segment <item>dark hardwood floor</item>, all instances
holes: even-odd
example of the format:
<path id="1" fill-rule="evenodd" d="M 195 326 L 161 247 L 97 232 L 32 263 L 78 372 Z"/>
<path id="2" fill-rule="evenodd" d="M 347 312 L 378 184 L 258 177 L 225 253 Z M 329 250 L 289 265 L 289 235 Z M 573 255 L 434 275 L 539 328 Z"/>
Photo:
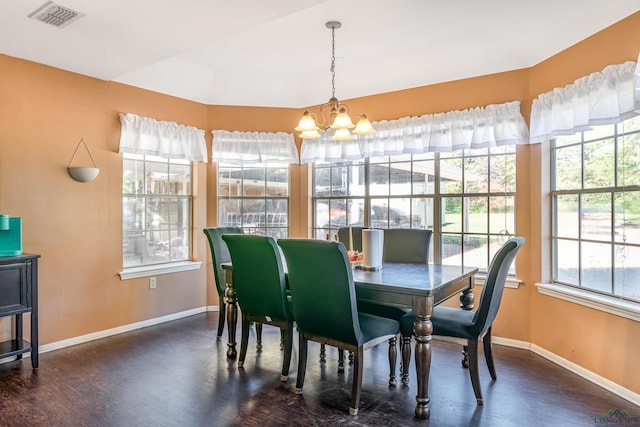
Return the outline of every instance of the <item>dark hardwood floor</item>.
<path id="1" fill-rule="evenodd" d="M 300 397 L 294 394 L 297 360 L 296 342 L 289 381 L 279 382 L 281 359 L 278 329 L 264 327 L 264 351 L 258 355 L 255 350 L 255 338 L 251 341 L 244 370 L 238 370 L 236 364 L 226 359 L 226 339 L 216 342 L 217 313 L 207 313 L 43 354 L 40 358 L 40 368 L 34 372 L 28 359 L 0 364 L 0 426 L 323 426 L 343 425 L 480 426 L 596 426 L 596 419 L 612 409 L 626 410 L 634 416 L 640 416 L 640 408 L 528 351 L 494 345 L 498 380 L 492 383 L 483 360 L 480 367 L 485 404 L 477 407 L 467 371 L 461 367 L 459 345 L 434 340 L 430 384 L 431 420 L 414 420 L 416 385 L 413 365 L 410 386 L 388 389 L 387 345 L 367 351 L 364 368 L 363 390 L 359 416 L 348 415 L 352 371 L 348 366 L 344 374 L 337 374 L 337 350 L 328 347 L 326 365 L 318 363 L 319 346 L 311 342 L 304 392 Z"/>

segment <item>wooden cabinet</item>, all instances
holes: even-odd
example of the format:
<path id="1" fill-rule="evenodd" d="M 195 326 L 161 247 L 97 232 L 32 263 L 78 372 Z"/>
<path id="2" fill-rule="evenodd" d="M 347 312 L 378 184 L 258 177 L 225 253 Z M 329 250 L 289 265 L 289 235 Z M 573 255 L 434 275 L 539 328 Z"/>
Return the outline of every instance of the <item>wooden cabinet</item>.
<path id="1" fill-rule="evenodd" d="M 31 360 L 33 368 L 38 368 L 38 313 L 37 309 L 38 269 L 37 263 L 40 255 L 24 254 L 19 256 L 0 257 L 0 317 L 14 316 L 12 339 L 0 343 L 0 358 L 13 357 L 22 358 L 23 353 L 31 352 Z M 30 342 L 23 339 L 23 317 L 24 313 L 31 313 Z"/>

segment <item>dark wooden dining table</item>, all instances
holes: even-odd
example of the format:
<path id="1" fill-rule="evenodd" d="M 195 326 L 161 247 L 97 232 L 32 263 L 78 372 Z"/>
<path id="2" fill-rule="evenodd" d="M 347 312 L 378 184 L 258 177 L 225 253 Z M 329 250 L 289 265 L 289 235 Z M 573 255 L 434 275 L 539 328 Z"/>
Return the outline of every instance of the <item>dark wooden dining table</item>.
<path id="1" fill-rule="evenodd" d="M 370 271 L 354 268 L 353 275 L 357 300 L 382 302 L 411 308 L 415 315 L 414 329 L 415 337 L 415 362 L 417 378 L 417 390 L 415 416 L 421 419 L 429 418 L 430 414 L 428 388 L 431 359 L 431 343 L 433 327 L 430 318 L 435 306 L 456 295 L 460 295 L 460 307 L 469 310 L 474 307 L 473 286 L 474 275 L 479 269 L 472 267 L 432 264 L 385 263 L 380 270 Z M 236 340 L 237 306 L 232 274 L 232 263 L 223 263 L 226 284 L 225 301 L 228 305 L 227 316 L 229 337 L 227 353 L 228 358 L 233 359 L 237 358 Z"/>

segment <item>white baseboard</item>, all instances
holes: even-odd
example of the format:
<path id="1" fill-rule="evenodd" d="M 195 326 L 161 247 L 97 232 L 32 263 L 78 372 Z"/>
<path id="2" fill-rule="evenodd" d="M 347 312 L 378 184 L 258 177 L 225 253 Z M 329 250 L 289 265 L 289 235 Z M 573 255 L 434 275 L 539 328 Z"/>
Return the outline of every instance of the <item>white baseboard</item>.
<path id="1" fill-rule="evenodd" d="M 212 306 L 206 306 L 206 311 L 209 312 L 218 312 L 220 309 L 218 305 L 214 305 Z"/>
<path id="2" fill-rule="evenodd" d="M 505 338 L 493 337 L 491 341 L 495 344 L 518 348 L 522 349 L 526 349 L 554 363 L 603 388 L 628 401 L 637 406 L 640 406 L 640 394 L 634 392 L 621 386 L 616 383 L 605 378 L 574 363 L 551 352 L 535 344 L 522 341 Z"/>
<path id="3" fill-rule="evenodd" d="M 202 307 L 171 314 L 114 328 L 67 339 L 39 346 L 39 354 L 55 350 L 107 337 L 114 335 L 131 331 L 167 322 L 209 311 L 209 307 Z M 28 356 L 29 352 L 24 355 Z"/>

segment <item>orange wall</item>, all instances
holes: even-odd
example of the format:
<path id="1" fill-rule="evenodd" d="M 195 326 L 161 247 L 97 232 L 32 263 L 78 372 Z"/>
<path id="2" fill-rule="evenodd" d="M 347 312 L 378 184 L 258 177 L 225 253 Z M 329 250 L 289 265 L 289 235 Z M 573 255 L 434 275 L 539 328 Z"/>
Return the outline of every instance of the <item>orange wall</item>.
<path id="1" fill-rule="evenodd" d="M 117 151 L 120 132 L 118 112 L 127 112 L 206 128 L 207 109 L 204 105 L 114 83 L 106 82 L 0 54 L 0 212 L 23 218 L 23 251 L 42 255 L 39 271 L 40 341 L 45 344 L 194 308 L 202 307 L 205 301 L 206 277 L 204 270 L 158 276 L 157 289 L 149 289 L 147 278 L 121 281 L 117 273 L 122 271 L 122 160 Z M 98 179 L 89 183 L 79 183 L 69 177 L 66 168 L 81 137 L 85 139 L 100 169 Z M 194 226 L 201 229 L 205 222 L 206 172 L 205 167 L 195 167 L 195 193 Z M 91 165 L 87 155 L 78 154 L 73 166 Z M 202 260 L 206 254 L 202 241 L 196 244 L 196 258 Z"/>
<path id="2" fill-rule="evenodd" d="M 218 302 L 211 275 L 211 263 L 202 228 L 216 225 L 216 169 L 211 163 L 195 166 L 194 258 L 204 264 L 198 271 L 158 276 L 158 290 L 149 290 L 146 278 L 121 281 L 117 275 L 121 268 L 121 157 L 117 152 L 119 133 L 118 112 L 128 112 L 205 128 L 209 145 L 212 129 L 291 132 L 303 110 L 290 109 L 208 106 L 114 83 L 107 82 L 0 55 L 0 212 L 24 217 L 24 251 L 42 254 L 40 273 L 41 340 L 44 344 Z M 494 332 L 497 336 L 530 342 L 582 366 L 633 391 L 640 394 L 640 372 L 631 362 L 640 351 L 640 323 L 537 294 L 534 284 L 546 279 L 543 266 L 547 252 L 543 223 L 548 221 L 544 166 L 546 158 L 540 145 L 517 148 L 517 232 L 528 239 L 517 260 L 518 277 L 524 282 L 518 290 L 507 289 Z M 605 66 L 636 59 L 640 46 L 632 41 L 640 39 L 640 12 L 531 68 L 348 100 L 352 112 L 366 112 L 372 120 L 392 119 L 520 100 L 524 117 L 528 119 L 532 99 L 540 93 L 562 86 Z M 310 167 L 306 165 L 291 166 L 291 236 L 310 236 Z M 72 181 L 65 169 L 81 135 L 86 139 L 102 172 L 95 182 L 83 184 Z"/>

